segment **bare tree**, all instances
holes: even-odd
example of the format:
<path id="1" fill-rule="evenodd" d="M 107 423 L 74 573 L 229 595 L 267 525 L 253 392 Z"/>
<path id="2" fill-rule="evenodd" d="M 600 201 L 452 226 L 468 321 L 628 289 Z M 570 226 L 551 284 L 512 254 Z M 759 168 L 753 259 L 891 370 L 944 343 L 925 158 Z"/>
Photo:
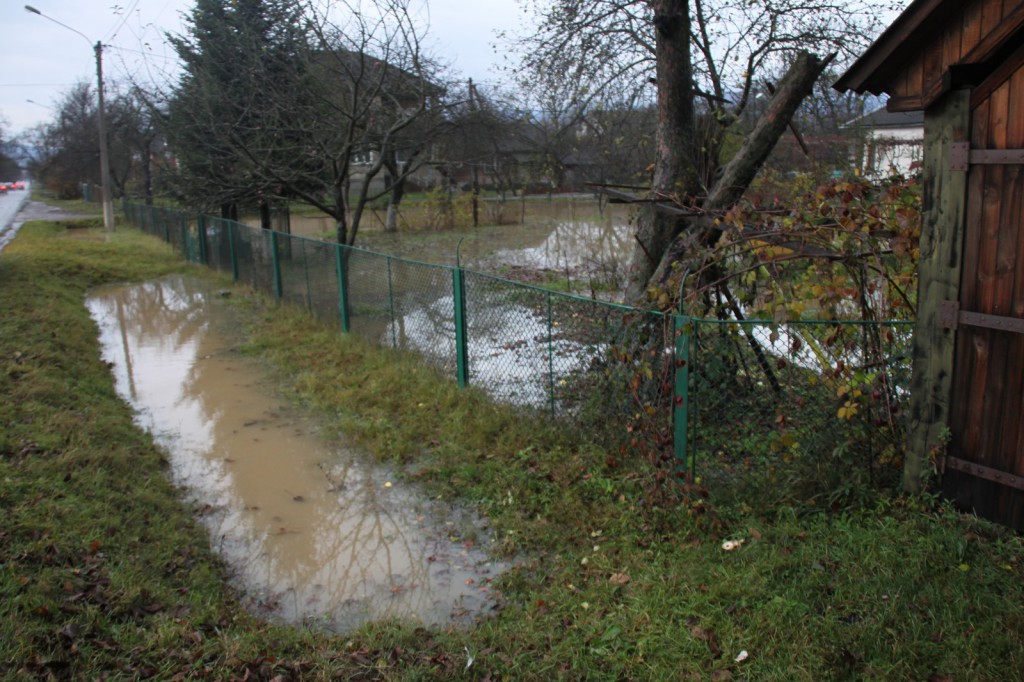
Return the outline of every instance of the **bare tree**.
<path id="1" fill-rule="evenodd" d="M 82 183 L 99 184 L 99 163 L 95 137 L 97 122 L 96 99 L 89 83 L 81 82 L 68 89 L 56 106 L 54 120 L 36 128 L 32 133 L 31 145 L 35 150 L 29 165 L 32 173 L 45 187 L 61 198 L 80 198 Z"/>
<path id="2" fill-rule="evenodd" d="M 430 158 L 436 137 L 444 125 L 443 108 L 444 89 L 439 82 L 440 67 L 423 51 L 423 28 L 411 13 L 408 0 L 375 0 L 366 3 L 347 0 L 310 7 L 312 94 L 308 119 L 304 117 L 309 156 L 317 160 L 315 173 L 304 169 L 280 180 L 295 188 L 297 195 L 335 218 L 337 241 L 353 244 L 367 204 L 378 198 L 389 194 L 389 221 L 394 221 L 408 178 Z"/>
<path id="3" fill-rule="evenodd" d="M 763 2 L 740 0 L 520 0 L 537 11 L 540 21 L 536 31 L 521 44 L 522 64 L 532 72 L 558 73 L 574 85 L 581 99 L 592 98 L 605 88 L 630 86 L 639 92 L 653 84 L 658 116 L 651 198 L 671 202 L 684 209 L 703 209 L 720 184 L 720 154 L 725 131 L 744 113 L 757 83 L 766 78 L 774 80 L 792 64 L 800 51 L 852 53 L 865 45 L 878 26 L 878 3 L 867 0 L 775 0 Z M 655 272 L 665 270 L 662 259 L 674 239 L 687 228 L 687 220 L 678 212 L 665 212 L 650 204 L 641 210 L 626 299 L 641 302 Z M 819 60 L 803 76 L 816 79 L 825 65 Z M 804 98 L 809 86 L 787 90 L 787 96 Z M 760 165 L 764 159 L 748 152 L 745 162 Z M 765 127 L 760 134 L 773 134 L 774 127 Z M 772 109 L 776 115 L 792 106 Z M 732 189 L 717 196 L 733 196 Z"/>
<path id="4" fill-rule="evenodd" d="M 240 15 L 241 4 L 231 10 L 212 0 L 201 0 L 195 11 L 191 36 L 175 39 L 187 70 L 172 102 L 172 117 L 183 120 L 173 141 L 178 155 L 187 154 L 192 177 L 202 184 L 188 188 L 189 193 L 213 195 L 222 200 L 255 200 L 264 204 L 271 197 L 298 198 L 333 217 L 338 242 L 353 244 L 368 203 L 388 194 L 392 225 L 408 179 L 430 156 L 435 133 L 444 122 L 440 114 L 445 90 L 437 81 L 438 68 L 422 50 L 422 28 L 410 12 L 408 0 L 343 1 L 247 0 L 248 15 Z"/>

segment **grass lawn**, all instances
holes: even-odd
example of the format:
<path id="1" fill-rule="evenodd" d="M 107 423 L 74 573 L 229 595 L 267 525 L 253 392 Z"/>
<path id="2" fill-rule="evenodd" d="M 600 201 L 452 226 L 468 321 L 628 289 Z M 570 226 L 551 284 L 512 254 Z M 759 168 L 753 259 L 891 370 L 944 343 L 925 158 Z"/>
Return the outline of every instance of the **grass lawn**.
<path id="1" fill-rule="evenodd" d="M 306 316 L 240 290 L 233 297 L 249 325 L 248 352 L 266 359 L 284 391 L 337 431 L 355 439 L 373 456 L 399 465 L 432 494 L 473 504 L 491 519 L 499 551 L 521 561 L 498 581 L 502 607 L 470 629 L 427 629 L 398 621 L 377 623 L 343 635 L 263 622 L 241 609 L 203 530 L 169 482 L 166 461 L 117 397 L 83 300 L 87 288 L 108 282 L 137 281 L 187 269 L 202 278 L 216 275 L 185 264 L 162 243 L 124 227 L 111 236 L 94 227 L 72 229 L 30 222 L 0 256 L 0 675 L 4 679 L 234 679 L 783 680 L 1020 680 L 1024 666 L 1024 542 L 1010 531 L 958 514 L 932 499 L 896 499 L 831 515 L 790 509 L 653 509 L 644 504 L 647 472 L 640 466 L 611 465 L 605 453 L 439 378 L 414 359 L 383 351 L 324 328 Z"/>

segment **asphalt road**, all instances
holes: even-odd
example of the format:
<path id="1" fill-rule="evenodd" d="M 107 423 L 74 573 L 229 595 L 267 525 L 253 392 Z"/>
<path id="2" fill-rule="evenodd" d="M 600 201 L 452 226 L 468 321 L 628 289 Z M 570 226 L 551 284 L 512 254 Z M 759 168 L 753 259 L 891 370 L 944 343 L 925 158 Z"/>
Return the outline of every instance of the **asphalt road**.
<path id="1" fill-rule="evenodd" d="M 30 192 L 27 182 L 25 190 L 10 190 L 0 196 L 0 251 L 14 237 L 21 224 L 16 218 L 23 205 L 27 202 Z"/>
<path id="2" fill-rule="evenodd" d="M 26 190 L 10 190 L 5 194 L 0 196 L 0 252 L 16 235 L 23 223 L 35 220 L 54 221 L 66 220 L 83 217 L 88 217 L 69 213 L 59 208 L 41 202 L 29 200 L 30 190 L 26 182 Z"/>

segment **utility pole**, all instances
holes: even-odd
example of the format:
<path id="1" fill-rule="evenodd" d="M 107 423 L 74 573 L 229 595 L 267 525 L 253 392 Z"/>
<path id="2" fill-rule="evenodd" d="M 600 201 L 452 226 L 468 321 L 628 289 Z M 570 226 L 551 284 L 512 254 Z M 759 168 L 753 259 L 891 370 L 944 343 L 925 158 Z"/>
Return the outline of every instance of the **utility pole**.
<path id="1" fill-rule="evenodd" d="M 98 104 L 98 119 L 100 154 L 104 228 L 108 231 L 114 231 L 114 219 L 112 201 L 110 173 L 106 125 L 103 72 L 102 67 L 102 57 L 103 49 L 102 42 L 98 40 L 94 46 L 97 70 Z"/>

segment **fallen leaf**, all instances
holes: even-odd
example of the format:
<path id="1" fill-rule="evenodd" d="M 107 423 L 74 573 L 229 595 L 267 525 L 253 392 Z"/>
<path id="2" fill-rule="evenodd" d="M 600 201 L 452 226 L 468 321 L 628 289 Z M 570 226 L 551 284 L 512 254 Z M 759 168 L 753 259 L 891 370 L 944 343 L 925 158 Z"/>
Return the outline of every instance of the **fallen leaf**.
<path id="1" fill-rule="evenodd" d="M 623 573 L 617 573 L 612 575 L 609 579 L 609 583 L 616 585 L 624 585 L 628 584 L 631 580 L 627 574 Z"/>

